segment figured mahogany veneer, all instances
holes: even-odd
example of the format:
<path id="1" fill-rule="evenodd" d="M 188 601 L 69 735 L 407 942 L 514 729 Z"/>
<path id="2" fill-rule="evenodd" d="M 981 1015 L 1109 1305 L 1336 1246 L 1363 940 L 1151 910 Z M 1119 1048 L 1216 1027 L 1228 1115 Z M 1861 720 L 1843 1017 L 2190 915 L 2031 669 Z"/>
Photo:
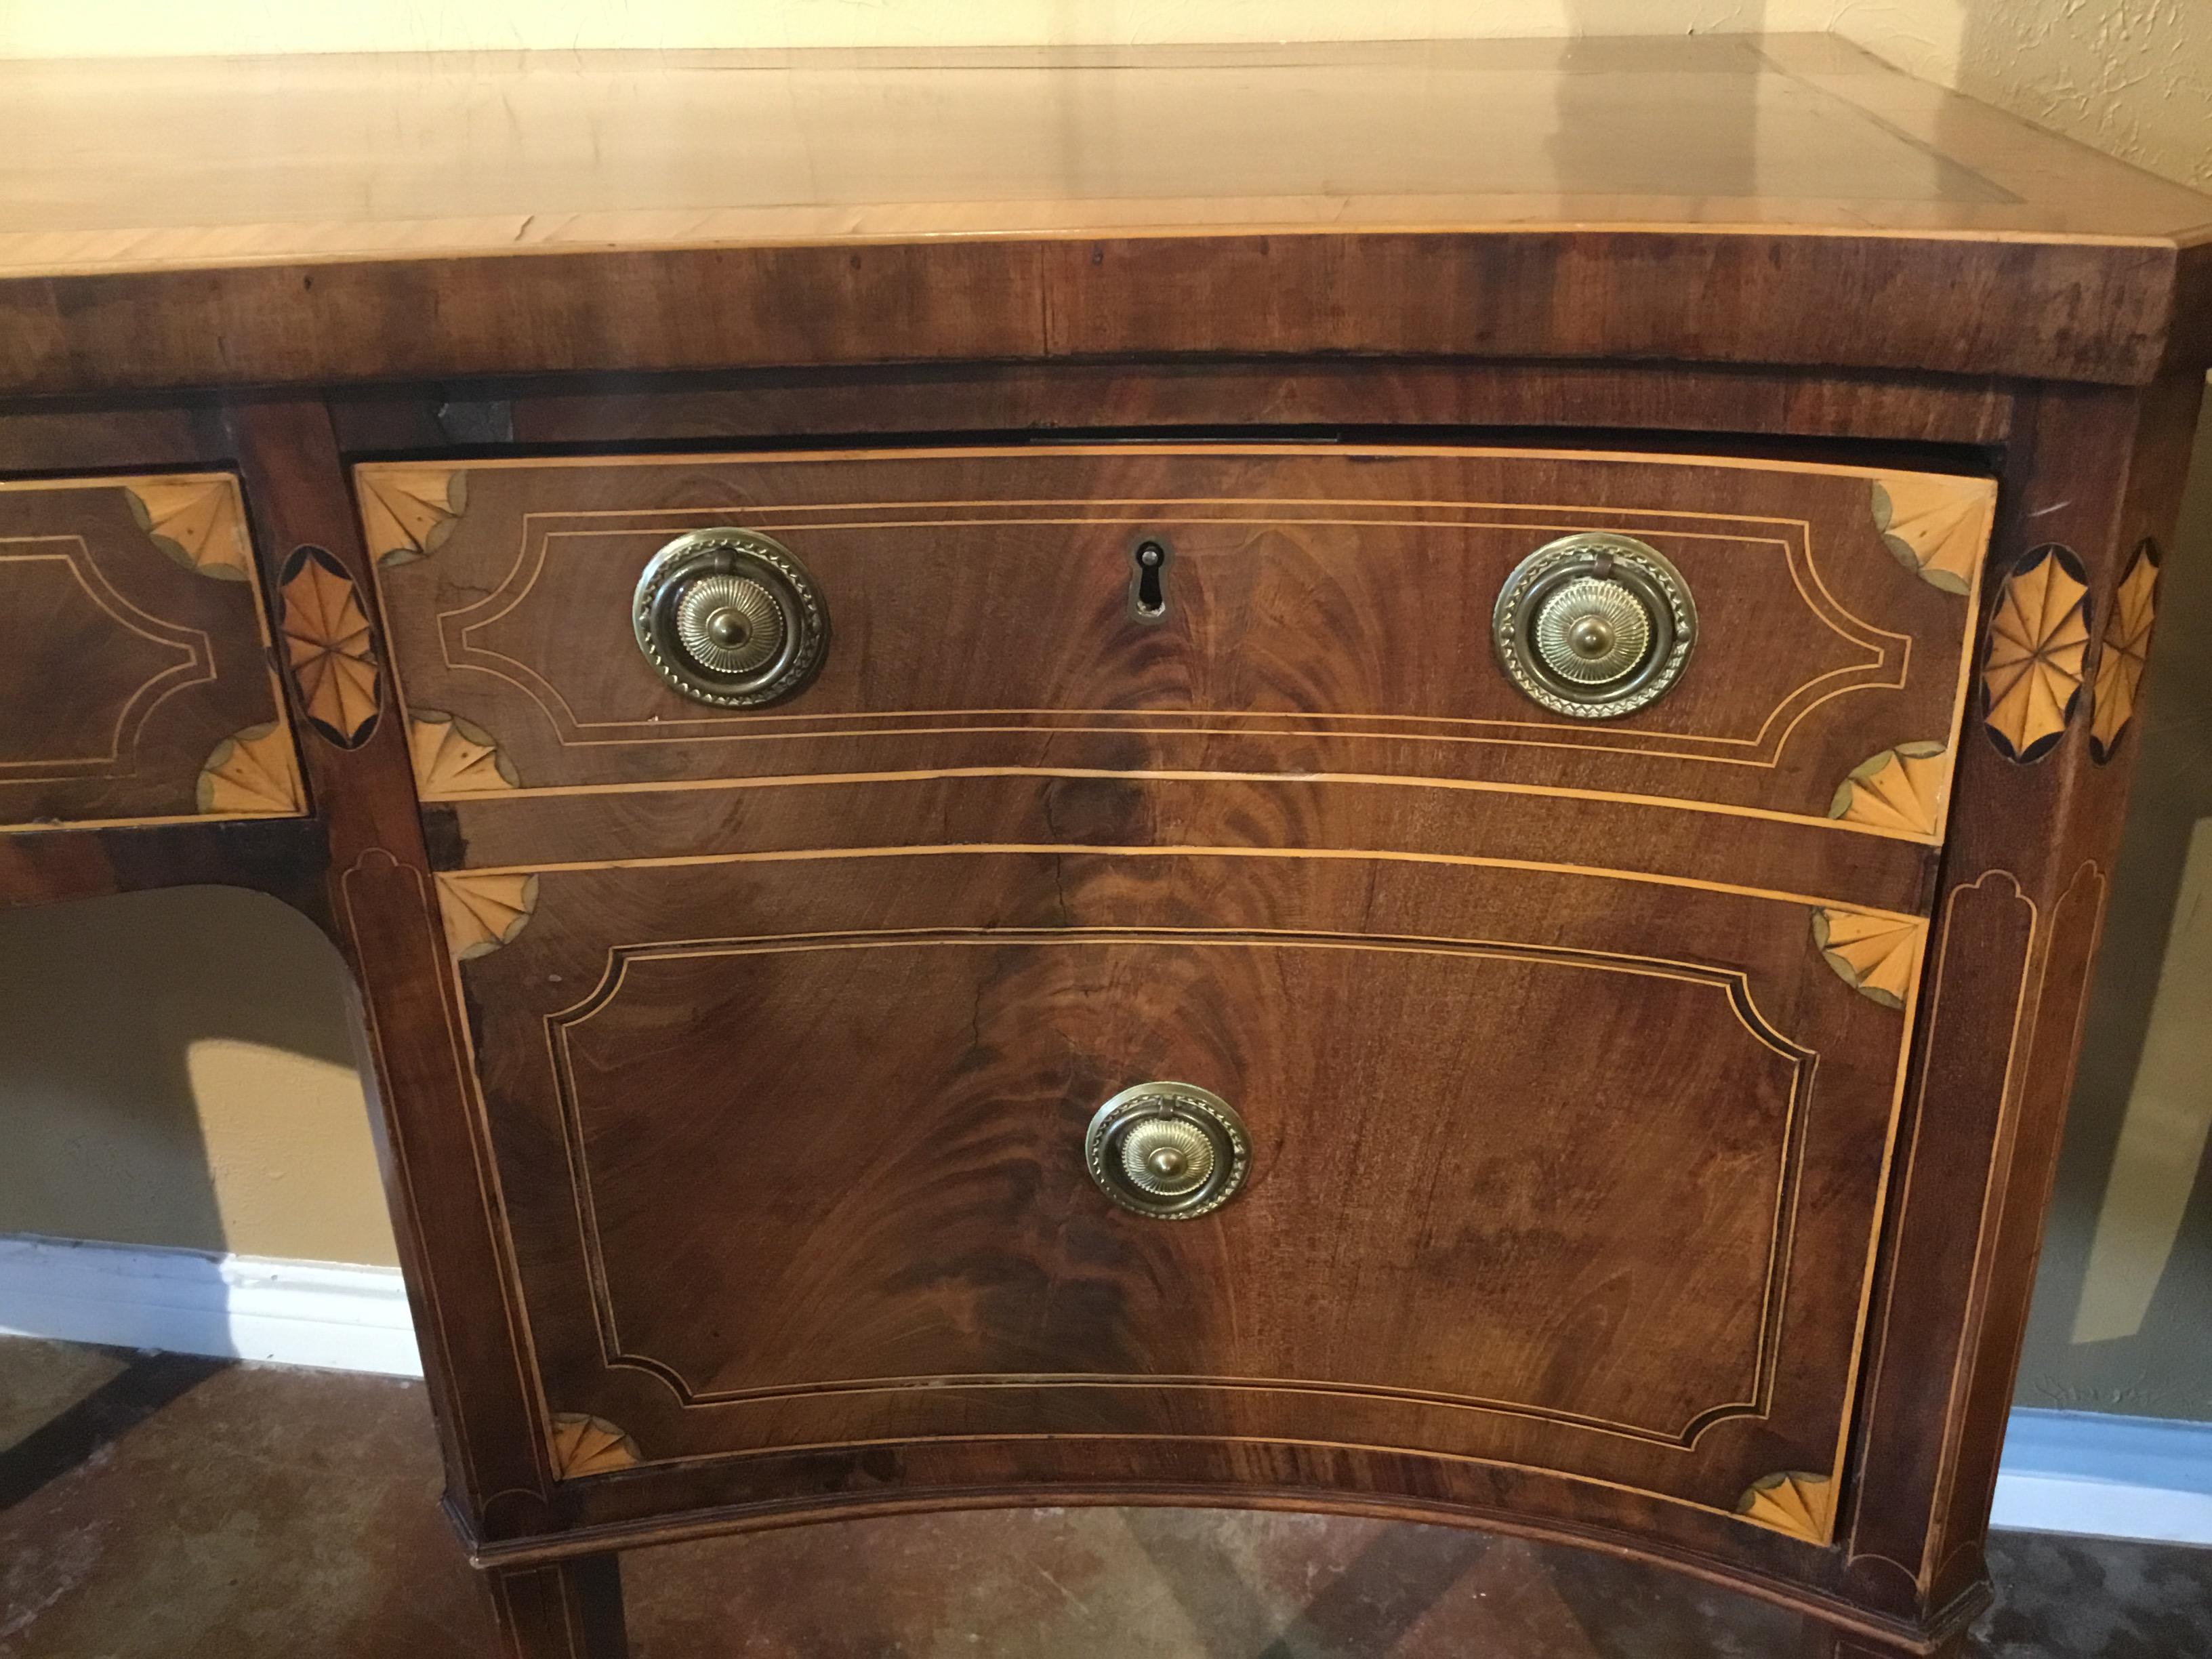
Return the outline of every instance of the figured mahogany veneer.
<path id="1" fill-rule="evenodd" d="M 327 927 L 356 975 L 453 1518 L 485 1578 L 507 1659 L 619 1659 L 622 1549 L 753 1528 L 966 1504 L 1229 1502 L 1482 1525 L 1642 1555 L 1814 1614 L 1821 1659 L 1956 1653 L 1990 1587 L 1980 1549 L 2154 648 L 2160 583 L 2212 339 L 2212 203 L 1887 70 L 1830 40 L 1685 40 L 1029 52 L 360 59 L 0 69 L 0 133 L 27 161 L 1 182 L 0 750 L 0 897 L 11 903 L 214 879 L 275 891 Z M 1702 626 L 1680 685 L 1621 720 L 1565 719 L 1516 692 L 1492 649 L 1492 602 L 1532 548 L 1586 531 L 1639 538 L 1680 569 Z M 730 524 L 776 537 L 813 573 L 831 623 L 820 672 L 786 702 L 742 713 L 680 697 L 639 653 L 631 590 L 672 537 Z M 1247 1124 L 1248 1181 L 1222 1207 L 1182 1223 L 1132 1214 L 1092 1184 L 1083 1134 L 1099 1102 L 1147 1081 L 1212 1091 Z M 1161 615 L 1132 614 L 1136 549 L 1165 547 Z"/>
<path id="2" fill-rule="evenodd" d="M 362 467 L 356 475 L 367 541 L 379 561 L 401 694 L 420 738 L 416 785 L 424 800 L 647 788 L 720 780 L 1010 771 L 1402 776 L 1723 808 L 1940 842 L 1994 488 L 1986 479 L 1867 469 L 1531 452 L 1128 447 L 1116 448 Z M 1700 639 L 1682 685 L 1632 720 L 1577 720 L 1531 702 L 1499 669 L 1490 644 L 1492 602 L 1522 556 L 1560 536 L 1595 529 L 1642 538 L 1679 566 L 1697 602 Z M 706 708 L 665 685 L 632 641 L 629 598 L 646 561 L 674 535 L 727 524 L 775 536 L 811 571 L 832 619 L 828 659 L 803 693 L 765 710 Z M 1148 539 L 1170 549 L 1158 622 L 1132 615 L 1133 555 Z M 1902 750 L 1919 792 L 1850 784 Z"/>
<path id="3" fill-rule="evenodd" d="M 853 1442 L 1082 1434 L 1146 1443 L 1202 1435 L 1398 1450 L 1572 1474 L 1728 1516 L 1778 1471 L 1828 1486 L 1839 1473 L 1912 1010 L 1856 994 L 1808 945 L 1812 909 L 1788 898 L 1589 875 L 1235 848 L 1158 854 L 994 851 L 445 875 L 440 887 L 458 954 L 549 1408 L 621 1424 L 646 1462 Z M 1255 1148 L 1248 1186 L 1215 1217 L 1164 1225 L 1116 1211 L 1070 1154 L 1098 1101 L 1151 1078 L 1220 1091 L 1245 1115 Z M 1927 928 L 1916 916 L 1840 912 L 1892 934 L 1908 1002 Z M 1833 1504 L 1798 1534 L 1827 1542 Z"/>
<path id="4" fill-rule="evenodd" d="M 192 474 L 0 483 L 0 830 L 58 823 L 123 824 L 298 815 L 306 803 L 236 479 L 228 474 Z"/>

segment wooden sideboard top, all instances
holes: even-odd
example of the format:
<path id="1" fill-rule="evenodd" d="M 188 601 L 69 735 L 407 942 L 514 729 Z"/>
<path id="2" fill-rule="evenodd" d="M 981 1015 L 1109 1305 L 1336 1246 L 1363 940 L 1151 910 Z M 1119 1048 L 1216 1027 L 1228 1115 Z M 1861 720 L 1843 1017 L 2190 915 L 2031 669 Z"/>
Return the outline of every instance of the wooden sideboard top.
<path id="1" fill-rule="evenodd" d="M 10 63 L 0 74 L 0 390 L 41 391 L 410 375 L 1208 350 L 1631 356 L 1933 369 L 2137 383 L 2156 372 L 2177 298 L 2212 262 L 2212 200 L 1899 72 L 1831 36 L 1784 35 L 1115 50 L 440 55 Z"/>

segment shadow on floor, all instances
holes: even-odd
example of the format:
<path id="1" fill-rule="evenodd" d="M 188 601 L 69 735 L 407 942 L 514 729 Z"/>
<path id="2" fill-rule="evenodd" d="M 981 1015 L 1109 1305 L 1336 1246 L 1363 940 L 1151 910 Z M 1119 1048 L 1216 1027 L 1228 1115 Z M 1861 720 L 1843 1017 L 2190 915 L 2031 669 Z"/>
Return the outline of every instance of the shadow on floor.
<path id="1" fill-rule="evenodd" d="M 1804 1650 L 1806 1627 L 1796 1616 L 1595 1554 L 1453 1529 L 1305 1515 L 1196 1510 L 1030 1510 L 860 1521 L 633 1553 L 624 1565 L 635 1659 L 1772 1659 Z M 15 1340 L 0 1343 L 0 1654 L 6 1659 L 487 1659 L 491 1635 L 474 1581 L 435 1506 L 441 1477 L 422 1389 L 392 1380 Z M 2212 1551 L 2003 1534 L 1990 1550 L 2002 1599 L 1979 1631 L 1988 1659 L 2199 1659 L 2212 1653 Z"/>

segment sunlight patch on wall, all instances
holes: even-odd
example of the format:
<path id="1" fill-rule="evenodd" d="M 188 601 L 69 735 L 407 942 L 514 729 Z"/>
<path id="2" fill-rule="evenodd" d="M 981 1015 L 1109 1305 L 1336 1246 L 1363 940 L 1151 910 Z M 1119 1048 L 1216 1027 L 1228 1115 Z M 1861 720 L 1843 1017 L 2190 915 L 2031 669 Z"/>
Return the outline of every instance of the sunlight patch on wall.
<path id="1" fill-rule="evenodd" d="M 361 1085 L 352 1067 L 258 1042 L 223 1036 L 191 1041 L 185 1055 L 189 1085 L 198 1110 L 209 1180 L 226 1248 L 234 1252 L 328 1261 L 388 1264 L 397 1258 L 375 1170 L 375 1156 Z"/>

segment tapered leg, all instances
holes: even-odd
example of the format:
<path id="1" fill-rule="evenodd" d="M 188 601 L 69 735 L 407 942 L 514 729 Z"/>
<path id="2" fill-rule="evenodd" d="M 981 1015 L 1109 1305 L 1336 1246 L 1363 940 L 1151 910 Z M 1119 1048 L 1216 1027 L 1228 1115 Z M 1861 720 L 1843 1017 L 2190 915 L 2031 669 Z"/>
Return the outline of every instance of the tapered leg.
<path id="1" fill-rule="evenodd" d="M 610 1553 L 546 1565 L 490 1568 L 484 1576 L 499 1638 L 501 1659 L 627 1659 L 629 1650 L 624 1624 L 618 1556 Z"/>

